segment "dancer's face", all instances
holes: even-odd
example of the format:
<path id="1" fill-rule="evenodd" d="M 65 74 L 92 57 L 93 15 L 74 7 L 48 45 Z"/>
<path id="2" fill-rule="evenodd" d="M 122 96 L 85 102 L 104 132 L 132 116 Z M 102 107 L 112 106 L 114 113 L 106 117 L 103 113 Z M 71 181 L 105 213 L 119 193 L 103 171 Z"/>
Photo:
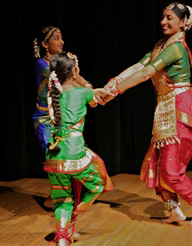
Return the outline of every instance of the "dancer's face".
<path id="1" fill-rule="evenodd" d="M 49 52 L 52 56 L 53 55 L 59 53 L 61 53 L 62 52 L 64 43 L 61 32 L 55 31 L 54 31 L 52 35 L 48 41 L 47 43 Z"/>
<path id="2" fill-rule="evenodd" d="M 170 36 L 183 30 L 184 24 L 184 20 L 180 20 L 178 16 L 174 13 L 174 11 L 167 9 L 166 8 L 163 12 L 161 21 L 160 22 L 161 28 L 162 26 L 163 34 L 166 35 Z"/>

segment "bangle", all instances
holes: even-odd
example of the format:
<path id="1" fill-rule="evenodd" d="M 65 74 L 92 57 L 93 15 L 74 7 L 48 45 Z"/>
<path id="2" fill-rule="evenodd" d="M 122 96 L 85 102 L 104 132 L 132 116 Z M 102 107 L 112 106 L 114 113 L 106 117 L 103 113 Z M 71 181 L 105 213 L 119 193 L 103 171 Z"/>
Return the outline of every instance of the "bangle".
<path id="1" fill-rule="evenodd" d="M 98 102 L 95 96 L 94 95 L 93 99 L 98 105 Z"/>
<path id="2" fill-rule="evenodd" d="M 93 88 L 91 84 L 87 83 L 85 86 L 85 87 L 89 88 Z"/>
<path id="3" fill-rule="evenodd" d="M 83 79 L 81 82 L 81 85 L 88 88 L 93 88 L 93 87 L 90 82 L 86 81 L 88 80 Z"/>
<path id="4" fill-rule="evenodd" d="M 82 85 L 86 84 L 86 80 L 84 78 L 81 82 L 81 86 Z"/>
<path id="5" fill-rule="evenodd" d="M 117 76 L 114 78 L 117 82 L 117 84 L 120 84 L 122 81 L 123 80 L 121 76 L 119 76 L 121 75 Z"/>

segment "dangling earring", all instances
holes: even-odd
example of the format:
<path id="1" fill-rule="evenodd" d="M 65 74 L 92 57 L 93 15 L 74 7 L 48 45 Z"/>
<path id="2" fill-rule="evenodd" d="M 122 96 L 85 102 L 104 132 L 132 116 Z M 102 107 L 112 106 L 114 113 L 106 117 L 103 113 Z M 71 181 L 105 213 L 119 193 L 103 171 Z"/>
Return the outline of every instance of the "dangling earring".
<path id="1" fill-rule="evenodd" d="M 73 78 L 73 80 L 76 80 L 76 75 L 74 75 Z"/>
<path id="2" fill-rule="evenodd" d="M 50 49 L 46 48 L 46 52 L 50 51 L 48 50 Z"/>

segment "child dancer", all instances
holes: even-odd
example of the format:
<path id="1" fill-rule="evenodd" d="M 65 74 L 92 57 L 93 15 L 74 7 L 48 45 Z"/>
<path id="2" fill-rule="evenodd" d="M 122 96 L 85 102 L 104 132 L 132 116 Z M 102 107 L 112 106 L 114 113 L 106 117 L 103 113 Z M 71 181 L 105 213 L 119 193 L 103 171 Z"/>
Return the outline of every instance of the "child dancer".
<path id="1" fill-rule="evenodd" d="M 54 239 L 59 246 L 71 245 L 73 237 L 73 229 L 71 232 L 71 223 L 79 212 L 83 212 L 87 210 L 103 190 L 112 190 L 112 184 L 104 165 L 103 160 L 90 150 L 86 148 L 83 136 L 84 123 L 87 110 L 86 106 L 88 103 L 91 107 L 95 107 L 97 103 L 95 99 L 95 94 L 103 97 L 110 94 L 103 89 L 96 89 L 92 90 L 87 88 L 81 87 L 75 80 L 79 73 L 78 61 L 76 56 L 68 52 L 63 52 L 52 56 L 50 63 L 50 67 L 51 73 L 49 81 L 48 104 L 50 116 L 54 125 L 52 138 L 50 140 L 49 148 L 47 151 L 44 170 L 48 172 L 51 188 L 51 196 L 55 210 L 55 215 L 57 226 L 57 231 L 55 239 Z M 78 198 L 80 193 L 78 187 L 73 185 L 72 180 L 77 180 L 81 182 L 85 188 L 81 193 L 80 200 Z"/>

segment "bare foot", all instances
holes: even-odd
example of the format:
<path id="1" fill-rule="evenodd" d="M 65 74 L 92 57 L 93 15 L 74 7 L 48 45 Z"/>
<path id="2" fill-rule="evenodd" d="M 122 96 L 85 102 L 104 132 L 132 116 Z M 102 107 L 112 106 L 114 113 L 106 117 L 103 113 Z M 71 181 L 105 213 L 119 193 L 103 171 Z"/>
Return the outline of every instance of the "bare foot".
<path id="1" fill-rule="evenodd" d="M 169 224 L 175 222 L 179 222 L 184 221 L 186 220 L 186 216 L 185 216 L 180 208 L 181 207 L 178 207 L 174 209 L 170 212 L 170 217 L 166 220 L 164 221 Z"/>

